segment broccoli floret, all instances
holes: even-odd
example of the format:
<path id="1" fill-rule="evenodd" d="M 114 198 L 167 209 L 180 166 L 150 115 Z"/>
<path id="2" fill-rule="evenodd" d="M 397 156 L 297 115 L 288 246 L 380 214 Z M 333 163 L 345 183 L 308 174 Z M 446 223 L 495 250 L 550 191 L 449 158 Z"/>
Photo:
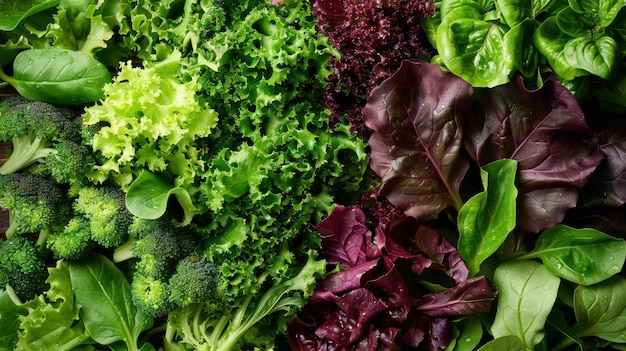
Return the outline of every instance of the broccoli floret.
<path id="1" fill-rule="evenodd" d="M 154 318 L 159 318 L 166 315 L 178 306 L 169 299 L 170 293 L 170 288 L 168 282 L 165 280 L 161 280 L 146 276 L 137 272 L 133 276 L 131 287 L 131 294 L 133 302 L 137 307 L 146 314 Z"/>
<path id="2" fill-rule="evenodd" d="M 91 236 L 94 241 L 106 248 L 116 247 L 121 245 L 129 239 L 128 228 L 132 222 L 134 217 L 127 209 L 125 205 L 125 193 L 120 188 L 101 186 L 87 186 L 80 189 L 74 203 L 74 207 L 75 213 L 86 217 L 90 223 Z"/>
<path id="3" fill-rule="evenodd" d="M 54 181 L 60 184 L 68 184 L 73 188 L 78 188 L 86 186 L 89 181 L 85 173 L 92 168 L 95 163 L 92 152 L 85 146 L 79 143 L 69 140 L 63 140 L 55 145 L 55 151 L 48 154 L 43 163 L 42 167 L 51 177 Z"/>
<path id="4" fill-rule="evenodd" d="M 45 234 L 59 226 L 64 225 L 70 217 L 71 209 L 65 193 L 59 187 L 43 177 L 36 175 L 20 173 L 6 175 L 0 175 L 0 208 L 8 210 L 9 216 L 9 226 L 5 233 L 7 238 L 13 238 L 16 234 L 33 233 L 39 233 L 42 240 Z"/>
<path id="5" fill-rule="evenodd" d="M 12 151 L 4 164 L 0 168 L 0 174 L 5 175 L 15 173 L 37 162 L 44 161 L 48 154 L 54 152 L 56 144 L 63 140 L 72 140 L 80 143 L 82 125 L 76 115 L 72 110 L 37 101 L 17 104 L 0 112 L 0 141 L 11 142 Z"/>
<path id="6" fill-rule="evenodd" d="M 96 244 L 91 237 L 91 232 L 90 221 L 86 218 L 82 216 L 76 216 L 71 218 L 61 231 L 52 233 L 48 235 L 46 242 L 47 247 L 52 251 L 54 258 L 59 259 L 77 259 L 83 256 L 91 250 Z"/>
<path id="7" fill-rule="evenodd" d="M 162 218 L 153 220 L 136 217 L 130 226 L 128 231 L 131 238 L 124 244 L 116 248 L 113 255 L 113 261 L 117 263 L 133 258 L 138 258 L 135 269 L 142 274 L 153 278 L 166 280 L 173 274 L 180 259 L 190 254 L 198 244 L 197 234 L 187 227 L 177 227 L 170 219 Z"/>
<path id="8" fill-rule="evenodd" d="M 180 306 L 186 306 L 193 303 L 200 303 L 210 301 L 214 302 L 219 300 L 220 295 L 218 291 L 219 282 L 221 279 L 221 273 L 216 265 L 196 255 L 191 255 L 180 260 L 176 268 L 176 272 L 172 276 L 169 281 L 171 293 L 170 294 L 170 300 Z"/>
<path id="9" fill-rule="evenodd" d="M 44 260 L 40 255 L 33 242 L 22 236 L 16 236 L 6 240 L 0 240 L 0 288 L 5 288 L 7 284 L 10 285 L 18 298 L 23 301 L 30 300 L 45 290 L 48 274 L 47 267 Z"/>

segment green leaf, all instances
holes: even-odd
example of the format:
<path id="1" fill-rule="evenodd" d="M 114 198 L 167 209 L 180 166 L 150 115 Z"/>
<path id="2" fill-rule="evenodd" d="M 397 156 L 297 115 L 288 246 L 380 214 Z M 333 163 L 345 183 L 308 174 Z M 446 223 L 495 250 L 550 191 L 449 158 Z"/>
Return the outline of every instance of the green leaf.
<path id="1" fill-rule="evenodd" d="M 77 302 L 82 305 L 80 316 L 90 336 L 98 343 L 102 345 L 109 345 L 119 341 L 124 341 L 129 351 L 138 350 L 138 341 L 140 333 L 150 328 L 153 323 L 153 319 L 143 313 L 133 304 L 131 295 L 130 284 L 122 272 L 107 258 L 99 254 L 94 253 L 76 261 L 70 261 L 69 266 L 70 278 Z"/>
<path id="2" fill-rule="evenodd" d="M 565 47 L 572 38 L 561 31 L 557 23 L 556 16 L 552 16 L 543 21 L 534 33 L 533 41 L 537 49 L 548 61 L 554 71 L 561 79 L 568 80 L 572 80 L 577 77 L 590 74 L 586 71 L 572 66 L 569 62 L 564 52 Z"/>
<path id="3" fill-rule="evenodd" d="M 0 1 L 0 31 L 11 31 L 15 29 L 22 20 L 32 15 L 58 5 L 61 0 L 19 0 L 17 1 L 11 0 Z"/>
<path id="4" fill-rule="evenodd" d="M 485 165 L 481 171 L 481 177 L 484 191 L 474 196 L 467 201 L 460 210 L 458 216 L 458 227 L 460 235 L 457 247 L 462 258 L 466 261 L 471 277 L 480 271 L 480 264 L 499 248 L 516 225 L 516 198 L 518 192 L 515 186 L 515 182 L 517 166 L 517 161 L 509 159 L 501 159 Z"/>
<path id="5" fill-rule="evenodd" d="M 563 225 L 557 225 L 544 231 L 537 240 L 535 248 L 522 257 L 527 258 L 540 258 L 551 273 L 578 284 L 587 285 L 598 283 L 620 272 L 626 259 L 626 240 L 616 238 L 591 228 L 576 229 Z"/>
<path id="6" fill-rule="evenodd" d="M 536 28 L 535 21 L 530 18 L 527 18 L 513 27 L 504 35 L 505 47 L 509 50 L 509 54 L 516 68 L 520 71 L 523 76 L 528 77 L 534 76 L 536 74 L 539 63 L 539 54 L 533 43 L 533 36 Z"/>
<path id="7" fill-rule="evenodd" d="M 520 351 L 524 350 L 524 346 L 519 337 L 511 335 L 507 336 L 503 336 L 495 339 L 488 342 L 476 351 L 500 351 L 504 350 L 513 351 Z"/>
<path id="8" fill-rule="evenodd" d="M 618 275 L 596 285 L 588 286 L 578 286 L 574 292 L 574 310 L 580 329 L 579 335 L 584 336 L 595 336 L 613 342 L 622 343 L 626 343 L 626 280 Z"/>
<path id="9" fill-rule="evenodd" d="M 475 87 L 492 87 L 509 82 L 515 67 L 505 48 L 504 35 L 509 28 L 496 23 L 472 18 L 460 18 L 450 22 L 444 17 L 444 23 L 437 28 L 437 48 L 444 63 L 450 71 L 468 82 Z"/>
<path id="10" fill-rule="evenodd" d="M 183 187 L 175 187 L 162 178 L 155 174 L 144 169 L 140 174 L 131 184 L 128 189 L 126 196 L 126 205 L 129 211 L 134 215 L 142 218 L 151 219 L 157 219 L 164 215 L 167 209 L 170 196 L 175 196 L 184 212 L 184 218 L 179 225 L 188 225 L 191 221 L 194 215 L 198 213 L 197 209 L 194 205 L 190 195 Z"/>
<path id="11" fill-rule="evenodd" d="M 477 316 L 473 315 L 474 316 L 468 316 L 464 318 L 460 321 L 455 324 L 460 329 L 460 333 L 456 340 L 456 344 L 453 351 L 471 351 L 475 349 L 482 339 L 483 335 L 483 329 L 480 320 Z"/>
<path id="12" fill-rule="evenodd" d="M 19 94 L 30 100 L 41 101 L 54 104 L 74 105 L 97 101 L 103 97 L 103 86 L 111 81 L 111 76 L 106 67 L 93 57 L 87 54 L 65 49 L 46 48 L 48 49 L 33 49 L 20 52 L 16 57 L 13 64 L 13 77 L 8 76 L 0 70 L 0 77 L 14 87 Z"/>
<path id="13" fill-rule="evenodd" d="M 528 19 L 532 19 L 533 13 L 533 9 L 530 0 L 496 0 L 496 7 L 500 12 L 505 22 L 508 26 L 512 28 L 516 26 L 524 21 Z"/>
<path id="14" fill-rule="evenodd" d="M 607 35 L 596 39 L 588 37 L 580 37 L 570 40 L 565 46 L 563 52 L 568 63 L 574 68 L 585 70 L 604 79 L 613 79 L 618 70 L 620 58 L 619 49 L 615 40 Z"/>
<path id="15" fill-rule="evenodd" d="M 587 36 L 589 31 L 595 26 L 594 22 L 589 20 L 589 18 L 583 14 L 576 13 L 571 7 L 566 7 L 557 12 L 556 16 L 556 22 L 560 30 L 564 33 L 573 38 Z"/>
<path id="16" fill-rule="evenodd" d="M 527 260 L 513 260 L 501 264 L 495 269 L 494 280 L 499 292 L 496 314 L 491 330 L 495 339 L 507 336 L 516 336 L 522 341 L 523 349 L 532 350 L 534 346 L 540 343 L 544 337 L 543 331 L 547 318 L 551 311 L 556 300 L 560 279 L 552 274 L 540 263 Z"/>

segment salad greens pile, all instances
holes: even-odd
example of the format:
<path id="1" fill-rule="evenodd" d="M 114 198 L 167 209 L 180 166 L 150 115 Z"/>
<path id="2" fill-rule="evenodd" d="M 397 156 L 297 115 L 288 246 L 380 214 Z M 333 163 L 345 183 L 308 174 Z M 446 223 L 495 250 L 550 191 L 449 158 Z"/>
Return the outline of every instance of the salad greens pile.
<path id="1" fill-rule="evenodd" d="M 0 2 L 0 96 L 0 116 L 8 127 L 4 142 L 12 159 L 17 140 L 44 140 L 31 128 L 17 128 L 20 118 L 53 124 L 52 112 L 65 111 L 58 125 L 72 125 L 72 140 L 59 135 L 37 143 L 47 154 L 0 176 L 0 205 L 13 223 L 28 222 L 31 229 L 5 232 L 0 240 L 0 350 L 378 350 L 581 350 L 626 349 L 625 204 L 626 141 L 625 106 L 626 5 L 611 0 L 313 0 L 163 0 L 12 0 Z M 40 269 L 15 290 L 16 264 Z"/>

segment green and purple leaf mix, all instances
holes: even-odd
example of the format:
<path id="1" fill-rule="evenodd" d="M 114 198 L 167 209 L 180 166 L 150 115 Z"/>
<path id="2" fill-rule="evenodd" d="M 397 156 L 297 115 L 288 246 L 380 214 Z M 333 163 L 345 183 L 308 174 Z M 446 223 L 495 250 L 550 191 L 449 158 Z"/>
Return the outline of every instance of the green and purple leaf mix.
<path id="1" fill-rule="evenodd" d="M 626 3 L 608 0 L 389 0 L 201 0 L 7 1 L 0 4 L 0 141 L 12 166 L 0 174 L 0 207 L 9 224 L 0 238 L 0 350 L 156 350 L 169 351 L 317 350 L 540 351 L 625 349 L 626 171 Z"/>

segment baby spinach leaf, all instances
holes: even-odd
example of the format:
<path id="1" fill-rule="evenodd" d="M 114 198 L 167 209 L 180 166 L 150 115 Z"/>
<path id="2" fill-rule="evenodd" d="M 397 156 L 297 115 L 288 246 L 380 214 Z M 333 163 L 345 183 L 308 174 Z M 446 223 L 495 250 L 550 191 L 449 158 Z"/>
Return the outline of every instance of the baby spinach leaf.
<path id="1" fill-rule="evenodd" d="M 8 76 L 0 70 L 0 77 L 15 88 L 19 94 L 30 100 L 42 101 L 47 103 L 71 105 L 93 102 L 103 98 L 103 86 L 111 81 L 111 76 L 106 67 L 93 57 L 85 53 L 64 49 L 49 48 L 45 49 L 31 49 L 20 52 L 15 58 L 13 65 L 13 77 Z"/>
<path id="2" fill-rule="evenodd" d="M 544 326 L 556 300 L 560 279 L 552 274 L 540 263 L 527 260 L 513 260 L 501 264 L 495 269 L 494 280 L 499 292 L 496 314 L 491 330 L 495 339 L 508 336 L 516 336 L 522 343 L 523 349 L 530 350 L 544 338 Z"/>
<path id="3" fill-rule="evenodd" d="M 82 307 L 80 311 L 81 318 L 90 336 L 98 343 L 102 345 L 109 345 L 122 340 L 126 345 L 128 350 L 139 350 L 138 343 L 140 333 L 151 327 L 153 323 L 153 319 L 143 313 L 133 304 L 130 289 L 130 284 L 121 271 L 107 258 L 99 254 L 90 254 L 80 260 L 70 262 L 69 270 L 72 287 L 77 301 Z"/>
<path id="4" fill-rule="evenodd" d="M 467 264 L 471 276 L 476 275 L 480 269 L 481 263 L 490 256 L 499 248 L 516 225 L 516 204 L 517 190 L 515 185 L 517 162 L 510 159 L 501 159 L 484 166 L 481 170 L 481 178 L 484 191 L 470 198 L 463 206 L 459 212 L 458 219 L 459 238 L 457 247 L 460 254 Z"/>
<path id="5" fill-rule="evenodd" d="M 463 204 L 459 192 L 461 182 L 469 167 L 469 160 L 463 146 L 463 129 L 460 116 L 471 106 L 472 86 L 451 73 L 443 72 L 439 66 L 420 61 L 404 61 L 398 71 L 380 85 L 373 89 L 363 110 L 365 124 L 374 131 L 369 143 L 371 148 L 370 167 L 383 179 L 379 192 L 408 215 L 420 219 L 433 219 L 447 207 L 452 206 L 458 210 Z"/>
<path id="6" fill-rule="evenodd" d="M 543 262 L 545 267 L 553 274 L 578 284 L 589 285 L 600 282 L 620 272 L 626 259 L 626 241 L 616 238 L 591 228 L 576 229 L 563 225 L 557 225 L 544 231 L 537 240 L 535 248 L 522 257 L 527 258 L 540 258 Z"/>
<path id="7" fill-rule="evenodd" d="M 22 20 L 36 13 L 40 12 L 58 5 L 61 0 L 22 0 L 18 1 L 0 1 L 0 31 L 11 31 L 15 29 Z"/>
<path id="8" fill-rule="evenodd" d="M 198 211 L 194 205 L 190 195 L 183 187 L 175 187 L 162 178 L 155 174 L 144 169 L 139 176 L 130 184 L 126 196 L 126 205 L 129 211 L 136 216 L 149 219 L 155 219 L 159 218 L 165 214 L 170 196 L 175 196 L 184 212 L 184 218 L 179 225 L 186 225 L 190 223 L 193 217 Z"/>
<path id="9" fill-rule="evenodd" d="M 522 342 L 519 337 L 512 335 L 505 336 L 499 337 L 488 342 L 478 349 L 477 351 L 500 351 L 504 350 L 513 351 L 520 351 L 525 350 L 524 346 Z"/>
<path id="10" fill-rule="evenodd" d="M 626 343 L 626 280 L 618 275 L 596 285 L 588 286 L 578 286 L 574 291 L 574 309 L 577 321 L 580 328 L 579 335 L 584 336 L 595 336 L 613 342 L 622 343 Z"/>

